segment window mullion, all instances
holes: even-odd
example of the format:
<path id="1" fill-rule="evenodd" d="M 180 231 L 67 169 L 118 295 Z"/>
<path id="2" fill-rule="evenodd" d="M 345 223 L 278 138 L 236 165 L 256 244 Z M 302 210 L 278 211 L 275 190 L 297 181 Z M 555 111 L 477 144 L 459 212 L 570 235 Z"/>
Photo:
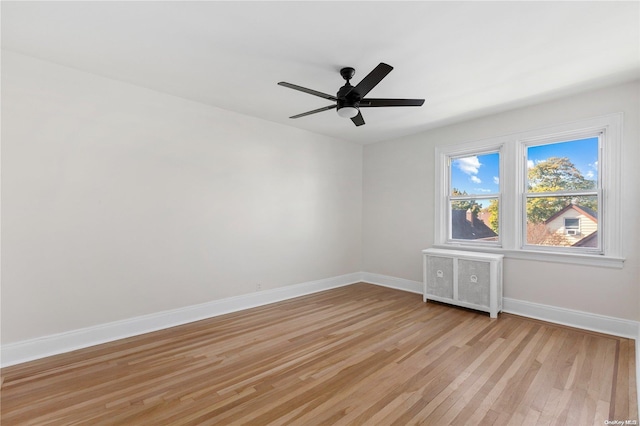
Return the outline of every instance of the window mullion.
<path id="1" fill-rule="evenodd" d="M 514 141 L 505 144 L 502 151 L 501 168 L 502 173 L 501 180 L 500 220 L 501 238 L 502 247 L 509 250 L 513 250 L 518 248 L 520 221 L 518 216 L 520 209 L 518 206 L 521 183 L 521 164 L 517 159 L 521 154 L 521 147 Z"/>

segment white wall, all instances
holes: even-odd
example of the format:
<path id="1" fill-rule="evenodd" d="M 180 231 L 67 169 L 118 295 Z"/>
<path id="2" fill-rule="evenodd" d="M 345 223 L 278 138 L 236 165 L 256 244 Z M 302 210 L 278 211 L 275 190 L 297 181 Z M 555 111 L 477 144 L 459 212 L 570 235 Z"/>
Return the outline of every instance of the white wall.
<path id="1" fill-rule="evenodd" d="M 255 292 L 257 283 L 267 290 L 360 271 L 421 282 L 421 250 L 433 244 L 434 156 L 435 145 L 460 143 L 617 112 L 624 112 L 624 252 L 627 259 L 622 270 L 510 259 L 505 260 L 505 297 L 631 320 L 640 320 L 640 195 L 640 167 L 635 166 L 640 156 L 640 83 L 621 85 L 424 132 L 418 135 L 364 147 L 214 108 L 8 52 L 2 52 L 2 345 Z"/>
<path id="2" fill-rule="evenodd" d="M 466 142 L 531 130 L 568 122 L 619 112 L 624 112 L 623 172 L 624 184 L 622 189 L 624 234 L 623 238 L 625 261 L 623 269 L 614 269 L 510 259 L 505 259 L 504 297 L 530 302 L 636 321 L 640 319 L 640 169 L 640 83 L 636 82 L 599 90 L 440 128 L 400 139 L 365 146 L 363 172 L 363 271 L 415 281 L 422 281 L 421 250 L 434 244 L 434 153 L 436 146 Z"/>
<path id="3" fill-rule="evenodd" d="M 12 53 L 2 52 L 2 344 L 10 343 L 254 292 L 258 283 L 266 290 L 361 271 L 362 146 L 310 133 L 218 109 Z"/>

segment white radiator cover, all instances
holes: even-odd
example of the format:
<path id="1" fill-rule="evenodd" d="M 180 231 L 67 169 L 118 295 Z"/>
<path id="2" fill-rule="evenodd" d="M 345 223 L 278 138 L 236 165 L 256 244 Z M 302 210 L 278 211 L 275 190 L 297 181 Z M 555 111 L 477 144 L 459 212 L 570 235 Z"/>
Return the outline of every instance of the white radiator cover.
<path id="1" fill-rule="evenodd" d="M 503 287 L 502 283 L 503 255 L 443 249 L 424 249 L 423 254 L 423 298 L 424 302 L 431 300 L 447 303 L 478 310 L 488 312 L 491 318 L 497 318 L 498 313 L 502 311 Z"/>

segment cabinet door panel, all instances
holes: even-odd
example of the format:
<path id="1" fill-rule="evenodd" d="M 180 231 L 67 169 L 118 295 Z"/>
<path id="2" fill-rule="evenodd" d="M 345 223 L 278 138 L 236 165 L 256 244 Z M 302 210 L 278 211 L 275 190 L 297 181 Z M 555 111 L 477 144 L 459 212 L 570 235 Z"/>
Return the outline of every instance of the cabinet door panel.
<path id="1" fill-rule="evenodd" d="M 436 296 L 453 299 L 453 287 L 454 283 L 453 270 L 453 259 L 449 258 L 434 256 L 429 256 L 427 262 L 427 293 Z"/>
<path id="2" fill-rule="evenodd" d="M 490 303 L 490 262 L 458 259 L 458 300 L 483 306 L 489 307 Z"/>

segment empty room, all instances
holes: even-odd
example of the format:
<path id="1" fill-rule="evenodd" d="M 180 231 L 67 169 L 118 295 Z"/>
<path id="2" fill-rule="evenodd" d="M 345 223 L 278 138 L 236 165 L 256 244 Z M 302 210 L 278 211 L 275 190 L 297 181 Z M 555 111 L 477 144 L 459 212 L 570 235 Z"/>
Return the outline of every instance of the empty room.
<path id="1" fill-rule="evenodd" d="M 640 326 L 640 1 L 455 2 L 314 1 L 1 1 L 1 279 L 0 424 L 10 425 L 638 425 L 638 345 Z"/>

